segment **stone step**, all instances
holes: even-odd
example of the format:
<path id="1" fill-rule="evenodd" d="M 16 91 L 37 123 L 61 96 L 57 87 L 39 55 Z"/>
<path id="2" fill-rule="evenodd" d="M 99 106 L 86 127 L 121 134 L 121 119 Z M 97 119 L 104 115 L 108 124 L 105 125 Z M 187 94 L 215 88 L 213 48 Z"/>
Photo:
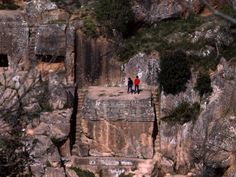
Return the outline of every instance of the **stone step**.
<path id="1" fill-rule="evenodd" d="M 83 169 L 88 169 L 88 168 L 96 170 L 99 169 L 103 177 L 116 177 L 120 176 L 123 172 L 132 170 L 137 169 L 138 166 L 145 166 L 144 169 L 145 170 L 147 169 L 145 168 L 150 168 L 150 165 L 151 159 L 141 159 L 135 158 L 115 157 L 79 157 L 73 156 L 73 166 L 77 167 L 81 167 Z"/>

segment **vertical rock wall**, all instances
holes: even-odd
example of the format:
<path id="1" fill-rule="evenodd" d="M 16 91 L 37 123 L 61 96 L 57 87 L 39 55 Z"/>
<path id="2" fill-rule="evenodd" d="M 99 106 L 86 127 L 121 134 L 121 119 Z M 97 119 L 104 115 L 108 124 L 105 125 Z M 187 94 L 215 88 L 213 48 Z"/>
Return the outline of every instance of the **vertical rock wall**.
<path id="1" fill-rule="evenodd" d="M 91 38 L 87 36 L 79 29 L 76 33 L 76 80 L 78 83 L 79 87 L 82 87 L 90 85 L 118 85 L 120 82 L 121 71 L 120 68 L 120 63 L 111 58 L 112 56 L 110 52 L 112 47 L 111 43 L 107 39 L 102 37 L 98 38 Z"/>

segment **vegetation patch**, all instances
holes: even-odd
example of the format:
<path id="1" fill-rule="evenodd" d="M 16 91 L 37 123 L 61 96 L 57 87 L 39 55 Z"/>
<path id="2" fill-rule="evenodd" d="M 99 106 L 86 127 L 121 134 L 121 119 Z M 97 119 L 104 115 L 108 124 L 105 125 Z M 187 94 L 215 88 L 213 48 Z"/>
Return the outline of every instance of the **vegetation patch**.
<path id="1" fill-rule="evenodd" d="M 173 94 L 173 95 L 177 94 L 182 91 L 185 91 L 187 81 L 189 80 L 191 76 L 191 72 L 189 63 L 184 52 L 180 51 L 176 51 L 176 52 L 169 54 L 165 56 L 161 57 L 160 65 L 160 69 L 161 69 L 159 77 L 160 85 L 163 90 L 166 94 Z"/>
<path id="2" fill-rule="evenodd" d="M 207 72 L 209 69 L 214 70 L 216 69 L 218 64 L 219 64 L 220 58 L 221 57 L 216 57 L 216 55 L 217 54 L 213 53 L 209 55 L 202 57 L 204 56 L 188 56 L 188 60 L 190 64 L 195 70 L 199 70 L 203 72 Z"/>
<path id="3" fill-rule="evenodd" d="M 117 31 L 122 33 L 124 36 L 128 31 L 128 25 L 134 21 L 134 15 L 131 6 L 131 1 L 129 0 L 98 0 L 98 1 L 95 7 L 95 10 L 98 21 L 99 21 L 111 31 L 112 29 L 116 29 Z"/>
<path id="4" fill-rule="evenodd" d="M 172 110 L 170 112 L 168 116 L 162 118 L 163 121 L 170 122 L 177 122 L 181 124 L 183 124 L 190 121 L 195 121 L 197 118 L 200 112 L 200 107 L 199 103 L 195 103 L 191 104 L 187 102 L 184 101 L 175 108 Z"/>
<path id="5" fill-rule="evenodd" d="M 20 8 L 21 7 L 17 5 L 10 1 L 8 2 L 0 3 L 0 10 L 6 10 L 4 9 L 12 10 L 16 10 Z"/>
<path id="6" fill-rule="evenodd" d="M 17 137 L 12 136 L 11 138 L 1 136 L 0 141 L 0 176 L 23 176 L 22 173 L 24 172 L 26 165 L 29 160 L 29 154 L 24 150 L 25 148 L 23 143 L 21 143 L 21 140 Z"/>
<path id="7" fill-rule="evenodd" d="M 222 6 L 219 10 L 221 12 L 224 14 L 225 14 L 233 18 L 236 18 L 236 13 L 235 8 L 234 10 L 232 5 L 224 5 L 226 6 Z"/>
<path id="8" fill-rule="evenodd" d="M 236 57 L 236 52 L 235 47 L 236 49 L 236 43 L 234 43 L 230 46 L 226 47 L 224 47 L 222 52 L 222 56 L 228 61 L 234 57 Z"/>
<path id="9" fill-rule="evenodd" d="M 204 95 L 209 95 L 211 94 L 213 90 L 211 86 L 211 81 L 210 77 L 208 73 L 200 73 L 197 79 L 196 85 L 194 89 L 199 92 L 200 96 L 202 97 Z"/>
<path id="10" fill-rule="evenodd" d="M 135 35 L 125 40 L 121 49 L 120 53 L 120 57 L 124 62 L 135 54 L 139 52 L 142 52 L 149 53 L 154 50 L 158 51 L 162 54 L 166 52 L 172 51 L 176 49 L 177 48 L 181 48 L 184 50 L 195 48 L 197 48 L 203 44 L 196 45 L 198 44 L 194 44 L 184 39 L 187 38 L 186 34 L 192 32 L 204 22 L 204 19 L 197 17 L 191 17 L 193 18 L 183 19 L 177 19 L 173 20 L 163 21 L 158 24 L 158 26 L 148 26 L 141 28 L 137 31 Z M 172 33 L 182 33 L 181 39 L 183 39 L 181 41 L 172 43 L 167 43 L 169 42 L 165 39 Z"/>
<path id="11" fill-rule="evenodd" d="M 135 175 L 131 174 L 127 174 L 127 175 L 124 173 L 123 173 L 118 176 L 120 177 L 133 177 Z"/>
<path id="12" fill-rule="evenodd" d="M 92 172 L 84 170 L 82 170 L 79 168 L 73 167 L 70 169 L 74 170 L 79 177 L 95 177 L 95 176 Z"/>
<path id="13" fill-rule="evenodd" d="M 84 33 L 88 36 L 93 38 L 96 37 L 96 26 L 95 22 L 91 16 L 86 16 L 82 18 L 83 20 L 84 25 L 83 29 L 82 29 Z"/>

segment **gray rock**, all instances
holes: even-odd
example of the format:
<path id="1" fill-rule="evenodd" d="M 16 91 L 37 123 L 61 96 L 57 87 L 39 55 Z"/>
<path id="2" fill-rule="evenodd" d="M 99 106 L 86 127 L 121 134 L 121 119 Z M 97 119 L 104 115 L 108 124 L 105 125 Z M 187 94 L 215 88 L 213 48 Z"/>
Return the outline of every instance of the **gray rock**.
<path id="1" fill-rule="evenodd" d="M 48 177 L 66 177 L 66 175 L 63 168 L 55 168 L 47 167 L 45 171 L 45 176 Z"/>
<path id="2" fill-rule="evenodd" d="M 143 53 L 140 53 L 131 58 L 124 66 L 125 82 L 124 84 L 128 85 L 127 84 L 129 76 L 132 80 L 133 79 L 138 75 L 141 81 L 140 88 L 144 87 L 148 85 L 150 86 L 154 86 L 158 85 L 158 72 L 160 71 L 159 60 L 159 54 L 156 52 L 153 53 L 149 55 L 147 55 Z"/>
<path id="3" fill-rule="evenodd" d="M 36 1 L 31 1 L 26 4 L 25 11 L 28 17 L 28 21 L 33 24 L 40 24 L 40 23 L 42 20 L 41 15 L 43 12 L 53 10 L 58 9 L 58 8 L 55 3 L 54 3 L 49 0 L 34 0 Z"/>
<path id="4" fill-rule="evenodd" d="M 43 113 L 40 115 L 40 120 L 44 123 L 40 123 L 43 124 L 45 128 L 39 128 L 39 130 L 44 131 L 48 130 L 47 131 L 47 135 L 54 141 L 59 142 L 65 141 L 68 137 L 70 132 L 70 119 L 72 112 L 71 108 L 66 110 L 60 110 L 51 112 L 47 112 Z"/>

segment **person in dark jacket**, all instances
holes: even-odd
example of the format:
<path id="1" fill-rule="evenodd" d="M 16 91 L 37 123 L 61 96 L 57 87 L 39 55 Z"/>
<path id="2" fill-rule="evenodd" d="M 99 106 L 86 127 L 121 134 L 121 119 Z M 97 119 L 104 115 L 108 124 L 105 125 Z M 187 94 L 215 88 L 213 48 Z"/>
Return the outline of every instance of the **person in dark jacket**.
<path id="1" fill-rule="evenodd" d="M 134 81 L 135 89 L 135 91 L 134 92 L 139 94 L 139 88 L 140 80 L 138 76 L 137 75 Z"/>
<path id="2" fill-rule="evenodd" d="M 128 78 L 128 89 L 127 93 L 133 93 L 132 86 L 133 88 L 133 82 L 131 78 Z"/>

